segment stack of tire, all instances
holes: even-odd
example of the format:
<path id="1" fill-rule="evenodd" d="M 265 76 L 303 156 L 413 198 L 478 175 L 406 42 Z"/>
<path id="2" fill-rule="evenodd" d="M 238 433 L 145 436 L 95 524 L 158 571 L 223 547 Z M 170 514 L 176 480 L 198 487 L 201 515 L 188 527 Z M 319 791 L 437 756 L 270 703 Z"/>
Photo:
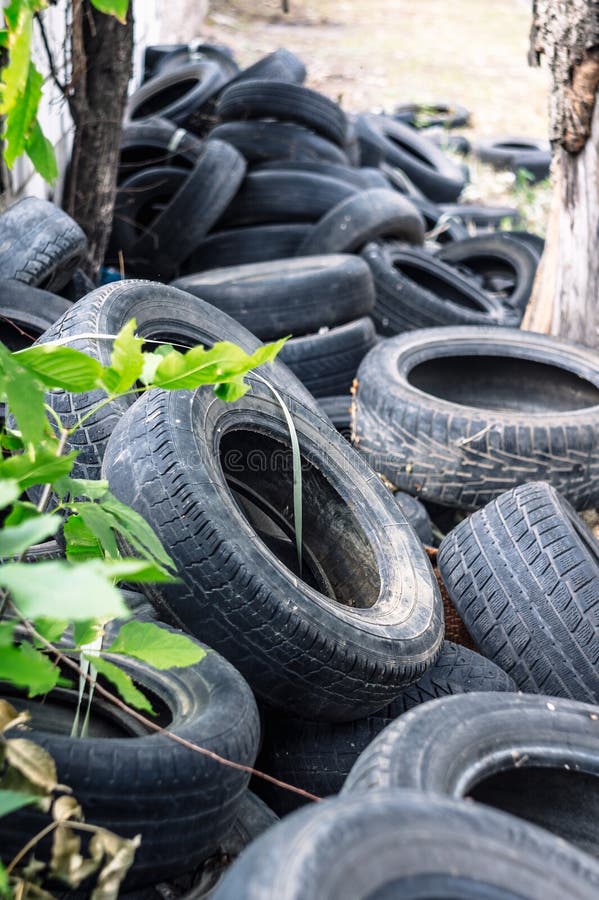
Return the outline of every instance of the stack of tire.
<path id="1" fill-rule="evenodd" d="M 421 154 L 420 122 L 375 116 L 349 121 L 336 104 L 302 86 L 304 66 L 281 50 L 242 73 L 220 46 L 153 48 L 146 58 L 147 81 L 133 97 L 120 151 L 118 205 L 109 261 L 174 284 L 125 280 L 88 292 L 76 270 L 85 242 L 61 211 L 24 201 L 0 218 L 15 237 L 0 263 L 5 291 L 67 290 L 62 309 L 49 305 L 41 341 L 64 340 L 107 365 L 112 347 L 105 339 L 134 317 L 143 338 L 186 346 L 232 340 L 250 353 L 262 341 L 293 334 L 275 363 L 252 374 L 247 395 L 230 405 L 201 390 L 122 397 L 94 412 L 69 446 L 80 451 L 74 476 L 108 479 L 112 491 L 147 519 L 175 563 L 181 582 L 143 587 L 153 616 L 212 648 L 201 664 L 160 674 L 133 662 L 130 674 L 159 700 L 160 718 L 180 740 L 194 742 L 214 754 L 209 760 L 160 735 L 138 732 L 106 710 L 104 726 L 74 753 L 71 741 L 48 733 L 45 706 L 32 703 L 34 737 L 54 753 L 62 780 L 95 809 L 97 823 L 143 840 L 125 886 L 148 899 L 171 895 L 173 880 L 198 900 L 214 887 L 227 859 L 251 845 L 216 888 L 216 900 L 415 897 L 595 898 L 599 881 L 594 820 L 599 806 L 599 638 L 596 611 L 599 594 L 599 546 L 574 510 L 598 505 L 599 365 L 590 350 L 517 329 L 542 248 L 531 234 L 453 232 L 453 240 L 423 245 L 426 221 L 437 227 L 443 205 L 455 204 L 467 175 L 427 150 L 420 170 L 399 154 Z M 104 397 L 100 391 L 74 396 L 58 391 L 47 397 L 54 415 L 72 424 Z M 296 438 L 301 459 L 302 515 L 298 516 L 292 446 Z M 12 815 L 1 834 L 3 849 L 23 846 Z M 111 774 L 103 797 L 90 773 L 97 766 Z M 35 823 L 35 810 L 17 814 L 24 828 Z M 350 428 L 354 447 L 339 433 Z"/>

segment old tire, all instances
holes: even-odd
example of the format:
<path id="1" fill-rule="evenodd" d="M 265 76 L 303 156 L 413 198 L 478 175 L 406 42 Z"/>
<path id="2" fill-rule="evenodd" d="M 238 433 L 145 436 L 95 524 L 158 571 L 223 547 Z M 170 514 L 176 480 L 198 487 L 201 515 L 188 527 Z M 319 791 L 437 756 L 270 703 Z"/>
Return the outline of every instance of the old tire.
<path id="1" fill-rule="evenodd" d="M 395 527 L 406 519 L 383 486 L 328 422 L 288 394 L 282 395 L 295 424 L 304 463 L 303 494 L 304 575 L 300 577 L 294 546 L 292 487 L 288 427 L 277 400 L 262 382 L 251 378 L 252 391 L 234 405 L 218 401 L 208 391 L 176 392 L 155 391 L 143 397 L 124 415 L 110 438 L 103 469 L 115 494 L 146 517 L 172 556 L 185 584 L 151 587 L 152 598 L 164 615 L 203 635 L 243 672 L 256 692 L 275 706 L 315 718 L 347 720 L 367 714 L 397 696 L 403 685 L 417 679 L 439 654 L 442 637 L 442 612 L 438 588 L 421 544 L 410 528 Z"/>
<path id="2" fill-rule="evenodd" d="M 460 509 L 477 509 L 520 483 L 541 480 L 550 482 L 575 508 L 591 508 L 599 502 L 599 462 L 596 451 L 599 435 L 599 368 L 593 351 L 576 344 L 516 329 L 455 328 L 422 330 L 379 343 L 364 360 L 358 372 L 358 389 L 354 407 L 354 429 L 358 446 L 373 467 L 401 489 L 427 500 Z"/>
<path id="3" fill-rule="evenodd" d="M 547 483 L 536 482 L 522 485 L 506 493 L 458 525 L 443 541 L 439 550 L 438 565 L 452 601 L 473 638 L 483 653 L 509 672 L 522 691 L 555 695 L 593 703 L 599 703 L 599 633 L 593 612 L 593 601 L 599 594 L 599 544 L 567 502 Z"/>

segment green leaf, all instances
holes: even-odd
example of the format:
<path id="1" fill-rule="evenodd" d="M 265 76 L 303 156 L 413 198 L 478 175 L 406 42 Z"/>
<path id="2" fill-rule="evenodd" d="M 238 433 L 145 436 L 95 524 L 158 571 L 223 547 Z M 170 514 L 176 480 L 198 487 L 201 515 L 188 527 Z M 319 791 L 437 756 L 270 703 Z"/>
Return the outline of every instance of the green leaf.
<path id="1" fill-rule="evenodd" d="M 23 92 L 19 95 L 18 100 L 6 118 L 6 126 L 4 132 L 5 147 L 4 154 L 7 166 L 11 168 L 16 158 L 24 152 L 27 139 L 34 124 L 42 92 L 43 77 L 30 61 L 27 80 Z"/>
<path id="2" fill-rule="evenodd" d="M 33 13 L 28 4 L 14 0 L 4 11 L 6 21 L 9 26 L 8 44 L 9 56 L 8 64 L 0 74 L 2 81 L 2 93 L 0 99 L 0 115 L 10 115 L 24 91 L 27 82 L 31 53 L 31 44 L 33 17 Z"/>
<path id="3" fill-rule="evenodd" d="M 93 500 L 101 499 L 108 492 L 109 486 L 108 481 L 100 479 L 96 480 L 65 477 L 54 481 L 53 486 L 55 491 L 62 500 L 68 496 L 72 499 L 79 497 L 83 497 Z"/>
<path id="4" fill-rule="evenodd" d="M 94 619 L 90 619 L 79 622 L 75 622 L 73 628 L 73 640 L 76 647 L 80 647 L 95 641 L 102 626 L 98 620 Z"/>
<path id="5" fill-rule="evenodd" d="M 244 382 L 242 378 L 238 381 L 231 381 L 214 386 L 214 394 L 220 399 L 226 402 L 233 402 L 239 399 L 246 394 L 249 389 L 249 385 Z"/>
<path id="6" fill-rule="evenodd" d="M 57 443 L 52 444 L 46 442 L 36 447 L 34 460 L 26 453 L 11 457 L 0 462 L 0 478 L 6 477 L 17 480 L 23 491 L 32 485 L 50 483 L 65 476 L 69 475 L 77 456 L 77 450 L 61 456 L 56 456 Z"/>
<path id="7" fill-rule="evenodd" d="M 144 339 L 135 336 L 136 322 L 133 318 L 121 329 L 114 342 L 111 357 L 111 366 L 104 370 L 103 383 L 110 394 L 122 394 L 131 388 L 141 375 L 144 365 L 144 357 L 142 351 Z"/>
<path id="8" fill-rule="evenodd" d="M 74 508 L 89 531 L 95 537 L 105 555 L 115 558 L 119 558 L 119 552 L 113 527 L 113 519 L 111 515 L 107 513 L 99 503 L 91 502 L 77 502 Z"/>
<path id="9" fill-rule="evenodd" d="M 15 629 L 17 625 L 16 619 L 12 621 L 0 621 L 0 648 L 9 647 L 13 645 L 13 638 Z"/>
<path id="10" fill-rule="evenodd" d="M 25 149 L 36 171 L 50 184 L 54 183 L 58 175 L 58 168 L 55 153 L 52 143 L 45 137 L 37 120 L 36 120 L 27 139 Z"/>
<path id="11" fill-rule="evenodd" d="M 122 24 L 125 24 L 129 4 L 129 0 L 91 0 L 92 5 L 101 12 L 115 16 Z"/>
<path id="12" fill-rule="evenodd" d="M 0 481 L 0 509 L 3 509 L 16 501 L 20 495 L 21 491 L 18 482 L 14 479 L 6 478 L 1 480 Z"/>
<path id="13" fill-rule="evenodd" d="M 274 358 L 285 342 L 285 338 L 272 344 L 264 345 L 256 350 L 252 355 L 248 355 L 238 346 L 229 342 L 218 342 L 209 351 L 198 345 L 184 354 L 174 350 L 164 357 L 155 372 L 153 385 L 168 389 L 192 389 L 203 384 L 217 384 L 229 381 L 239 381 L 239 378 L 258 366 Z"/>
<path id="14" fill-rule="evenodd" d="M 14 791 L 0 789 L 0 817 L 5 816 L 27 805 L 35 803 L 36 799 L 34 796 Z M 8 876 L 3 884 L 2 874 L 6 875 L 6 870 L 0 865 L 0 891 L 8 887 Z"/>
<path id="15" fill-rule="evenodd" d="M 154 623 L 134 621 L 132 620 L 122 625 L 118 634 L 111 646 L 104 648 L 106 652 L 123 654 L 146 662 L 158 669 L 187 666 L 198 662 L 206 655 L 206 651 L 195 642 L 183 634 L 175 634 Z"/>
<path id="16" fill-rule="evenodd" d="M 18 501 L 14 503 L 13 507 L 4 520 L 4 526 L 12 526 L 17 525 L 31 518 L 35 518 L 39 515 L 36 505 L 28 501 Z"/>
<path id="17" fill-rule="evenodd" d="M 10 430 L 6 430 L 0 434 L 0 443 L 3 448 L 13 452 L 25 449 L 21 436 L 16 432 Z"/>
<path id="18" fill-rule="evenodd" d="M 164 549 L 160 541 L 151 527 L 139 513 L 120 501 L 110 493 L 107 493 L 100 503 L 102 509 L 113 517 L 114 527 L 121 531 L 129 544 L 142 556 L 153 560 L 163 567 L 175 569 L 175 565 L 173 561 Z"/>
<path id="19" fill-rule="evenodd" d="M 18 362 L 17 357 L 10 352 L 0 343 L 0 367 L 4 376 L 3 385 L 9 407 L 14 415 L 25 444 L 41 442 L 47 423 L 44 401 L 44 392 L 42 387 L 34 376 Z"/>
<path id="20" fill-rule="evenodd" d="M 90 655 L 85 655 L 85 657 L 95 669 L 115 686 L 123 701 L 136 708 L 153 714 L 153 709 L 149 701 L 141 691 L 136 688 L 130 676 L 116 665 L 101 657 Z"/>
<path id="21" fill-rule="evenodd" d="M 156 370 L 163 358 L 174 350 L 173 346 L 169 344 L 159 345 L 153 352 L 144 352 L 143 356 L 144 362 L 142 372 L 138 379 L 145 385 L 149 385 L 153 383 Z"/>
<path id="22" fill-rule="evenodd" d="M 6 869 L 0 859 L 0 897 L 5 898 L 5 900 L 12 900 L 13 894 L 10 885 L 9 875 Z M 28 796 L 17 793 L 19 792 L 13 792 L 18 796 Z"/>
<path id="23" fill-rule="evenodd" d="M 96 536 L 85 523 L 79 515 L 72 515 L 67 520 L 64 527 L 64 534 L 66 542 L 66 557 L 71 562 L 75 562 L 84 561 L 88 559 L 104 558 L 102 547 Z"/>
<path id="24" fill-rule="evenodd" d="M 94 562 L 98 569 L 116 580 L 129 580 L 142 583 L 176 582 L 176 578 L 154 563 L 141 559 L 107 559 Z M 87 565 L 94 565 L 92 560 Z"/>
<path id="25" fill-rule="evenodd" d="M 60 670 L 44 655 L 26 642 L 18 646 L 3 647 L 0 657 L 0 680 L 6 681 L 18 687 L 27 689 L 29 696 L 34 696 L 47 693 L 55 687 L 60 676 Z M 22 564 L 22 568 L 34 568 Z"/>
<path id="26" fill-rule="evenodd" d="M 33 623 L 35 630 L 49 642 L 54 643 L 60 640 L 69 624 L 68 620 L 45 617 L 38 617 Z"/>
<path id="27" fill-rule="evenodd" d="M 54 535 L 58 530 L 62 521 L 60 516 L 53 514 L 38 514 L 37 516 L 26 519 L 18 525 L 0 529 L 0 557 L 5 558 L 15 556 L 25 551 L 34 544 L 39 543 Z"/>
<path id="28" fill-rule="evenodd" d="M 56 346 L 49 343 L 33 346 L 18 352 L 16 356 L 20 364 L 34 374 L 47 388 L 57 388 L 72 392 L 84 392 L 97 388 L 104 371 L 103 366 L 95 359 L 81 352 L 67 346 Z"/>
<path id="29" fill-rule="evenodd" d="M 112 579 L 119 576 L 102 561 L 92 560 L 74 565 L 62 560 L 40 561 L 34 565 L 14 563 L 8 563 L 0 567 L 0 585 L 10 592 L 14 604 L 25 618 L 34 619 L 50 615 L 71 621 L 87 620 L 91 618 L 127 618 L 129 613 L 120 593 L 112 583 Z"/>

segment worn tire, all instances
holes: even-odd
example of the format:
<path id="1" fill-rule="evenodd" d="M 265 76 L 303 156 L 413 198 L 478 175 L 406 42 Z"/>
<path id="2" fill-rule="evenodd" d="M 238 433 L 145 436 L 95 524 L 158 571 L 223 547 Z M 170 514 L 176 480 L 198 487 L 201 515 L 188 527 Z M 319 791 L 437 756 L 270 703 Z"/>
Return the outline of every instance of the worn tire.
<path id="1" fill-rule="evenodd" d="M 111 715 L 109 704 L 100 705 L 103 709 L 100 736 L 80 740 L 71 738 L 68 733 L 52 733 L 50 713 L 44 703 L 19 697 L 5 685 L 2 692 L 18 708 L 29 708 L 34 719 L 28 737 L 50 752 L 56 764 L 59 782 L 71 787 L 88 820 L 128 838 L 141 833 L 142 842 L 124 886 L 148 885 L 193 867 L 213 853 L 234 823 L 247 786 L 248 775 L 191 751 L 163 735 L 150 732 L 118 712 Z M 198 664 L 160 671 L 132 658 L 119 657 L 119 666 L 158 701 L 167 717 L 166 723 L 171 732 L 235 762 L 252 766 L 258 749 L 259 721 L 255 701 L 247 684 L 228 662 L 211 649 Z M 0 840 L 9 860 L 23 845 L 24 841 L 47 823 L 47 816 L 39 810 L 25 809 L 0 820 Z M 58 706 L 76 709 L 77 691 L 61 689 Z M 104 720 L 110 725 L 110 736 L 106 736 Z M 36 715 L 43 716 L 36 728 Z M 36 846 L 36 855 L 44 852 Z"/>
<path id="2" fill-rule="evenodd" d="M 483 290 L 496 293 L 499 279 L 503 285 L 501 302 L 523 314 L 531 294 L 538 264 L 538 258 L 533 250 L 509 237 L 509 233 L 500 232 L 490 235 L 479 235 L 444 247 L 435 255 L 442 261 L 481 278 Z"/>
<path id="3" fill-rule="evenodd" d="M 498 169 L 507 169 L 517 173 L 521 169 L 525 169 L 533 175 L 535 181 L 548 177 L 551 160 L 551 152 L 548 142 L 526 138 L 509 136 L 479 140 L 474 147 L 475 155 L 482 161 Z"/>
<path id="4" fill-rule="evenodd" d="M 465 225 L 488 229 L 492 228 L 498 229 L 503 222 L 508 221 L 512 223 L 520 222 L 520 213 L 515 207 L 487 206 L 482 204 L 468 203 L 461 204 L 442 204 L 440 208 L 442 213 L 459 218 Z"/>
<path id="5" fill-rule="evenodd" d="M 333 177 L 345 181 L 359 189 L 380 188 L 390 188 L 389 182 L 381 171 L 375 168 L 361 167 L 356 168 L 345 164 L 316 160 L 310 161 L 288 160 L 283 159 L 264 162 L 254 166 L 253 171 L 275 170 L 300 171 Z"/>
<path id="6" fill-rule="evenodd" d="M 335 797 L 294 813 L 254 843 L 231 868 L 215 892 L 213 900 L 315 900 L 376 900 L 419 900 L 423 898 L 459 898 L 465 900 L 573 900 L 596 900 L 599 869 L 598 861 L 540 829 L 484 806 L 411 791 Z"/>
<path id="7" fill-rule="evenodd" d="M 596 450 L 599 440 L 599 369 L 595 354 L 587 348 L 565 341 L 521 330 L 459 327 L 424 330 L 382 342 L 366 356 L 358 372 L 358 388 L 354 406 L 354 429 L 358 446 L 373 467 L 399 488 L 427 500 L 460 509 L 477 509 L 511 488 L 527 481 L 547 480 L 577 508 L 589 508 L 599 504 L 599 461 Z"/>
<path id="8" fill-rule="evenodd" d="M 32 287 L 14 279 L 0 278 L 0 341 L 9 349 L 15 351 L 29 346 L 57 321 L 60 317 L 71 309 L 71 303 L 64 298 L 44 290 Z"/>
<path id="9" fill-rule="evenodd" d="M 380 334 L 387 336 L 422 328 L 445 325 L 503 325 L 508 315 L 498 300 L 483 291 L 471 280 L 464 277 L 449 265 L 439 261 L 426 251 L 372 242 L 365 247 L 362 255 L 370 267 L 374 281 L 376 297 L 373 318 Z M 511 313 L 511 322 L 515 324 L 516 315 Z"/>
<path id="10" fill-rule="evenodd" d="M 376 343 L 377 339 L 373 323 L 369 317 L 363 317 L 349 323 L 289 340 L 280 351 L 279 357 L 305 386 L 314 397 L 324 397 L 336 394 L 348 394 L 362 359 Z"/>
<path id="11" fill-rule="evenodd" d="M 421 215 L 410 201 L 388 188 L 373 188 L 363 190 L 344 199 L 325 213 L 299 247 L 297 255 L 310 255 L 314 253 L 333 253 L 360 252 L 366 243 L 377 238 L 392 238 L 412 244 L 422 244 L 424 239 L 424 221 Z"/>
<path id="12" fill-rule="evenodd" d="M 148 167 L 156 167 L 162 165 L 192 169 L 202 150 L 202 141 L 196 136 L 178 127 L 168 119 L 154 117 L 143 120 L 126 122 L 123 127 L 120 144 L 117 183 L 119 184 L 131 175 Z"/>
<path id="13" fill-rule="evenodd" d="M 441 654 L 433 666 L 416 682 L 403 690 L 395 700 L 369 717 L 348 723 L 313 722 L 297 717 L 284 716 L 272 710 L 262 709 L 263 735 L 262 747 L 256 766 L 259 770 L 320 797 L 339 793 L 358 757 L 382 730 L 409 710 L 441 697 L 475 691 L 516 691 L 513 680 L 496 665 L 479 654 L 445 640 Z M 281 816 L 307 802 L 300 797 L 261 779 L 254 779 L 254 790 Z"/>
<path id="14" fill-rule="evenodd" d="M 326 139 L 342 147 L 345 143 L 348 126 L 346 117 L 339 105 L 322 94 L 300 85 L 281 81 L 254 79 L 245 79 L 227 87 L 221 95 L 215 112 L 221 121 L 270 119 L 294 122 L 312 130 Z"/>
<path id="15" fill-rule="evenodd" d="M 286 122 L 237 122 L 222 123 L 211 130 L 210 136 L 227 142 L 235 146 L 250 164 L 261 163 L 276 160 L 285 160 L 302 162 L 319 161 L 348 165 L 349 161 L 347 155 L 342 148 L 302 126 Z"/>
<path id="16" fill-rule="evenodd" d="M 164 615 L 203 635 L 244 673 L 255 692 L 275 706 L 315 718 L 346 720 L 364 716 L 394 698 L 405 684 L 414 681 L 436 660 L 442 641 L 442 608 L 438 587 L 422 545 L 411 529 L 405 527 L 405 518 L 384 487 L 329 423 L 290 395 L 282 394 L 294 423 L 303 458 L 303 512 L 304 576 L 298 574 L 292 519 L 292 472 L 287 422 L 277 400 L 264 383 L 251 377 L 251 391 L 234 405 L 221 402 L 207 391 L 150 392 L 131 407 L 115 428 L 106 451 L 103 470 L 115 494 L 146 518 L 175 562 L 184 584 L 151 586 L 151 598 Z"/>
<path id="17" fill-rule="evenodd" d="M 312 226 L 306 223 L 279 223 L 277 224 L 251 226 L 214 231 L 199 244 L 191 255 L 181 266 L 181 275 L 192 275 L 206 270 L 279 260 L 293 257 L 302 241 L 308 234 Z"/>
<path id="18" fill-rule="evenodd" d="M 452 601 L 480 650 L 513 676 L 521 691 L 550 694 L 599 704 L 599 631 L 593 611 L 594 600 L 599 594 L 599 546 L 592 534 L 566 501 L 548 483 L 537 482 L 522 485 L 506 493 L 459 524 L 440 544 L 438 565 Z"/>
<path id="19" fill-rule="evenodd" d="M 69 309 L 41 338 L 41 343 L 66 337 L 74 339 L 68 345 L 99 360 L 104 365 L 110 365 L 111 345 L 109 341 L 92 338 L 90 334 L 116 334 L 132 318 L 136 319 L 138 333 L 148 339 L 173 340 L 188 346 L 199 343 L 210 346 L 221 340 L 233 341 L 250 353 L 261 343 L 244 328 L 228 316 L 191 294 L 164 285 L 140 281 L 121 281 L 97 289 Z M 95 479 L 100 477 L 101 463 L 108 438 L 115 424 L 132 402 L 132 397 L 121 396 L 92 415 L 68 442 L 69 448 L 81 451 L 73 469 L 74 476 Z M 96 390 L 73 395 L 62 391 L 49 392 L 46 400 L 64 423 L 72 426 L 106 396 L 102 390 Z M 262 370 L 262 376 L 284 390 L 302 397 L 316 409 L 314 401 L 288 369 L 275 361 L 272 367 Z M 78 339 L 76 335 L 87 335 Z"/>
<path id="20" fill-rule="evenodd" d="M 234 147 L 221 141 L 211 140 L 205 141 L 202 151 L 193 168 L 170 200 L 138 238 L 130 250 L 129 262 L 131 274 L 152 277 L 159 275 L 163 281 L 174 277 L 181 262 L 187 259 L 228 207 L 242 182 L 246 171 L 245 160 Z"/>
<path id="21" fill-rule="evenodd" d="M 221 88 L 227 83 L 228 79 L 218 64 L 210 61 L 203 61 L 190 64 L 155 77 L 146 82 L 129 97 L 125 115 L 125 120 L 134 121 L 157 116 L 171 120 L 178 126 L 195 133 L 204 133 L 209 126 L 207 110 L 211 109 L 211 102 Z"/>
<path id="22" fill-rule="evenodd" d="M 351 441 L 351 395 L 348 393 L 343 395 L 325 396 L 318 398 L 318 405 L 332 423 L 336 429 L 346 440 Z"/>
<path id="23" fill-rule="evenodd" d="M 396 105 L 393 112 L 393 117 L 402 122 L 414 128 L 423 129 L 440 126 L 446 130 L 459 127 L 467 127 L 470 123 L 471 113 L 466 107 L 446 101 L 439 101 L 432 103 L 421 104 L 415 103 L 405 103 Z"/>
<path id="24" fill-rule="evenodd" d="M 280 48 L 275 51 L 261 58 L 251 65 L 242 70 L 229 84 L 238 83 L 250 79 L 266 79 L 301 84 L 306 78 L 306 67 L 299 57 L 292 52 L 284 48 Z"/>
<path id="25" fill-rule="evenodd" d="M 433 542 L 433 535 L 431 519 L 427 510 L 423 503 L 416 498 L 402 491 L 397 491 L 394 495 L 394 499 L 398 503 L 404 514 L 425 546 L 432 546 Z"/>
<path id="26" fill-rule="evenodd" d="M 218 225 L 220 229 L 251 225 L 287 222 L 303 222 L 314 223 L 338 203 L 357 192 L 356 188 L 338 179 L 304 172 L 260 171 L 248 174 Z"/>
<path id="27" fill-rule="evenodd" d="M 442 151 L 412 128 L 387 116 L 379 115 L 361 115 L 356 118 L 356 126 L 362 150 L 361 159 L 363 165 L 377 165 L 381 158 L 390 164 L 403 170 L 416 186 L 420 188 L 428 199 L 440 203 L 452 203 L 457 200 L 466 183 L 466 177 L 461 168 L 450 160 Z"/>
<path id="28" fill-rule="evenodd" d="M 468 797 L 498 808 L 554 832 L 561 838 L 595 855 L 598 835 L 599 783 L 599 742 L 597 734 L 598 707 L 561 698 L 523 694 L 483 692 L 444 698 L 411 711 L 381 732 L 354 765 L 342 791 L 362 797 L 369 791 L 415 790 L 458 798 Z"/>
<path id="29" fill-rule="evenodd" d="M 56 291 L 66 284 L 82 259 L 87 247 L 86 235 L 74 220 L 53 203 L 33 197 L 25 197 L 12 205 L 0 215 L 0 279 L 13 279 L 49 291 Z"/>
<path id="30" fill-rule="evenodd" d="M 200 297 L 234 318 L 263 340 L 272 340 L 288 335 L 308 334 L 322 327 L 331 327 L 369 313 L 374 305 L 374 289 L 368 265 L 355 256 L 330 254 L 216 269 L 178 279 L 172 285 Z"/>

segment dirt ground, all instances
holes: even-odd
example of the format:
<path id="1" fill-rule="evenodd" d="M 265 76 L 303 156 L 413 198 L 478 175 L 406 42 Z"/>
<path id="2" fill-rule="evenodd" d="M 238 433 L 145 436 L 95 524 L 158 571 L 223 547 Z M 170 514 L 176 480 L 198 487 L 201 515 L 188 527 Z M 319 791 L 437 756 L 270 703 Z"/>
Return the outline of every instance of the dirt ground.
<path id="1" fill-rule="evenodd" d="M 544 138 L 546 134 L 546 72 L 527 66 L 528 33 L 531 13 L 528 0 L 400 0 L 288 0 L 290 13 L 283 14 L 280 0 L 211 0 L 209 14 L 201 30 L 203 37 L 229 44 L 242 64 L 248 64 L 267 52 L 283 46 L 299 54 L 309 70 L 307 84 L 340 101 L 345 110 L 353 112 L 378 109 L 391 110 L 396 103 L 414 100 L 425 103 L 444 98 L 467 106 L 473 112 L 473 133 L 483 135 L 510 134 Z"/>

